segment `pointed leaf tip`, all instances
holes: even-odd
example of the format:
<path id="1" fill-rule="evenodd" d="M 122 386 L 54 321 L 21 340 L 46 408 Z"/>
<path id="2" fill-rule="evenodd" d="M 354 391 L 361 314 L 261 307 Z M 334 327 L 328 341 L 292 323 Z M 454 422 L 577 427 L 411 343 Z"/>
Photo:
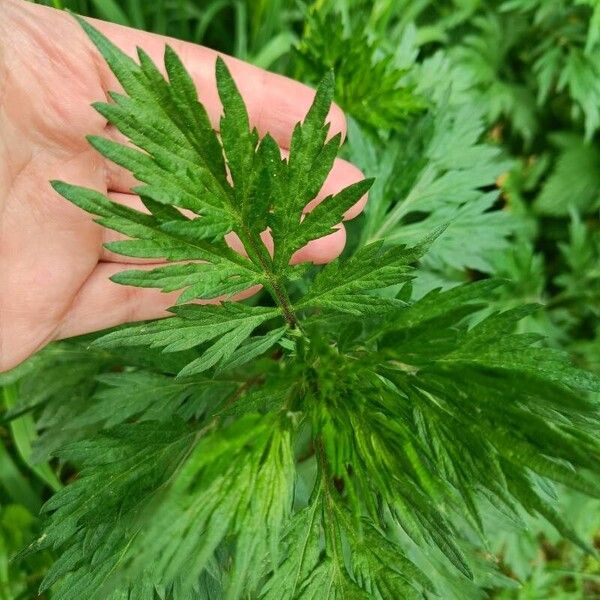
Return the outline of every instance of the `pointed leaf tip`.
<path id="1" fill-rule="evenodd" d="M 67 192 L 70 187 L 70 185 L 60 180 L 52 180 L 49 182 L 52 188 L 58 193 L 62 195 L 63 195 Z"/>
<path id="2" fill-rule="evenodd" d="M 335 79 L 333 70 L 329 70 L 324 76 L 320 82 L 317 88 L 317 96 L 322 98 L 330 104 L 333 102 L 335 82 Z"/>
<path id="3" fill-rule="evenodd" d="M 221 77 L 225 76 L 226 77 L 232 78 L 231 73 L 227 65 L 222 57 L 219 54 L 216 59 L 215 69 L 217 77 L 217 81 Z"/>

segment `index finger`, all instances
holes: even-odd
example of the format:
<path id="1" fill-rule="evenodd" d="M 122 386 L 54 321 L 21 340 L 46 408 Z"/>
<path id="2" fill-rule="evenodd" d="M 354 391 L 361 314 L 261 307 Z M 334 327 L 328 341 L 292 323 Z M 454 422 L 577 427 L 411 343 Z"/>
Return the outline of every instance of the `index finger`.
<path id="1" fill-rule="evenodd" d="M 256 127 L 261 136 L 270 133 L 282 148 L 289 149 L 292 133 L 295 125 L 304 119 L 314 99 L 315 91 L 311 88 L 287 77 L 270 72 L 240 60 L 199 45 L 94 19 L 88 19 L 96 28 L 127 54 L 135 56 L 137 46 L 142 47 L 161 70 L 165 45 L 171 46 L 179 56 L 196 85 L 200 102 L 205 106 L 213 127 L 217 129 L 222 110 L 216 86 L 215 67 L 216 57 L 222 56 L 234 78 L 247 107 L 251 125 Z M 330 109 L 328 120 L 331 126 L 329 137 L 339 132 L 345 138 L 347 127 L 343 111 L 335 103 Z M 104 61 L 100 61 L 104 90 L 118 89 L 118 82 Z"/>

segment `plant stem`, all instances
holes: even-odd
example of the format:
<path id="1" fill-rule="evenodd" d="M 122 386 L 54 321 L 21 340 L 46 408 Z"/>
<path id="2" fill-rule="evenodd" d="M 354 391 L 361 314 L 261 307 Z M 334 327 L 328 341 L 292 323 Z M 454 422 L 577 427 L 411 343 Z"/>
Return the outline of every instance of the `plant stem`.
<path id="1" fill-rule="evenodd" d="M 271 292 L 273 297 L 280 306 L 283 312 L 285 319 L 291 327 L 295 328 L 298 327 L 298 321 L 296 316 L 290 299 L 284 285 L 282 283 L 278 278 L 274 278 L 270 283 L 272 288 Z"/>
<path id="2" fill-rule="evenodd" d="M 239 233 L 240 238 L 249 256 L 252 260 L 260 265 L 267 279 L 265 286 L 275 302 L 282 310 L 286 322 L 293 328 L 298 328 L 298 320 L 287 292 L 285 286 L 278 275 L 273 271 L 271 258 L 268 254 L 264 245 L 260 239 L 257 240 L 255 235 L 242 225 L 241 231 Z"/>

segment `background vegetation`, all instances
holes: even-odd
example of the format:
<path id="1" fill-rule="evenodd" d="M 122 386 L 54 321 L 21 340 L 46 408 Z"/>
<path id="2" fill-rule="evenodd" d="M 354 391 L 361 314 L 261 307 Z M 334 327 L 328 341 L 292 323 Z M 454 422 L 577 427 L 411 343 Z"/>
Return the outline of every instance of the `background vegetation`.
<path id="1" fill-rule="evenodd" d="M 539 301 L 546 309 L 525 321 L 522 327 L 548 336 L 554 346 L 568 350 L 580 365 L 600 373 L 600 145 L 600 1 L 594 0 L 317 0 L 311 3 L 291 0 L 54 0 L 45 4 L 201 43 L 313 84 L 331 67 L 336 71 L 336 99 L 350 116 L 350 134 L 345 153 L 369 175 L 378 177 L 367 212 L 352 225 L 349 246 L 384 236 L 400 240 L 417 239 L 440 224 L 451 223 L 448 230 L 420 265 L 416 293 L 495 275 L 508 281 L 490 300 L 490 308 Z M 36 589 L 53 557 L 46 554 L 12 562 L 8 560 L 38 532 L 38 516 L 42 503 L 74 475 L 68 464 L 47 461 L 54 448 L 104 424 L 94 419 L 93 394 L 96 404 L 110 402 L 107 383 L 120 357 L 85 350 L 86 339 L 53 346 L 10 374 L 0 375 L 4 415 L 0 430 L 0 600 L 36 599 Z M 531 599 L 600 598 L 600 563 L 565 541 L 545 521 L 524 514 L 525 528 L 494 512 L 488 547 L 478 549 L 481 556 L 494 556 L 498 567 L 480 597 Z M 600 549 L 600 504 L 564 491 L 556 501 L 566 520 L 590 543 Z M 448 599 L 460 593 L 448 590 Z"/>

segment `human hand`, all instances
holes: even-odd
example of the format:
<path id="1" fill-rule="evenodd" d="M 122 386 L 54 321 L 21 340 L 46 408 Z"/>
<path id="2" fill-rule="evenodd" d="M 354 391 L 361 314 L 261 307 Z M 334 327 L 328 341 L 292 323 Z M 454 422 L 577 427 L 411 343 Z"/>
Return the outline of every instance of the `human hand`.
<path id="1" fill-rule="evenodd" d="M 139 261 L 114 254 L 102 247 L 118 235 L 101 227 L 86 213 L 59 197 L 50 187 L 49 180 L 58 179 L 100 190 L 116 201 L 143 210 L 143 204 L 129 189 L 136 183 L 129 174 L 104 159 L 85 141 L 86 134 L 99 134 L 123 141 L 118 132 L 90 107 L 91 102 L 107 99 L 107 90 L 120 90 L 119 84 L 74 19 L 66 13 L 19 0 L 1 0 L 0 15 L 0 371 L 11 368 L 51 341 L 130 322 L 167 316 L 166 309 L 175 303 L 176 295 L 155 290 L 122 286 L 109 281 L 110 276 Z M 263 134 L 270 132 L 285 152 L 294 125 L 304 117 L 314 97 L 314 90 L 287 78 L 270 73 L 233 58 L 224 57 L 247 104 L 252 124 Z M 159 64 L 166 42 L 176 50 L 197 83 L 200 100 L 204 103 L 215 127 L 222 111 L 216 89 L 214 66 L 217 53 L 207 48 L 95 20 L 94 25 L 131 56 L 139 45 Z M 330 236 L 311 242 L 294 256 L 294 261 L 328 262 L 339 255 L 346 241 L 343 225 Z M 359 169 L 339 158 L 315 203 L 362 178 Z M 345 118 L 336 105 L 330 112 L 332 135 L 340 130 L 345 135 Z M 361 211 L 364 199 L 346 215 L 349 219 Z"/>

